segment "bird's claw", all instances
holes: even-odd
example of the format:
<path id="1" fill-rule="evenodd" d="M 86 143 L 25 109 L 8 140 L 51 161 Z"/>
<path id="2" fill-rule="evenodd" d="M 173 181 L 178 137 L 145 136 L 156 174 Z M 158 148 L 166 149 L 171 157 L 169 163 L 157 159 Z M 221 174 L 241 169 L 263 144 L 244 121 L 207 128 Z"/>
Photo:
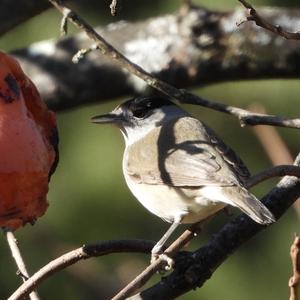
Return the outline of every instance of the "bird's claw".
<path id="1" fill-rule="evenodd" d="M 166 254 L 164 253 L 152 253 L 151 258 L 151 263 L 152 263 L 159 259 L 163 262 L 164 262 L 162 269 L 162 270 L 167 271 L 172 270 L 174 267 L 175 263 L 173 259 Z"/>

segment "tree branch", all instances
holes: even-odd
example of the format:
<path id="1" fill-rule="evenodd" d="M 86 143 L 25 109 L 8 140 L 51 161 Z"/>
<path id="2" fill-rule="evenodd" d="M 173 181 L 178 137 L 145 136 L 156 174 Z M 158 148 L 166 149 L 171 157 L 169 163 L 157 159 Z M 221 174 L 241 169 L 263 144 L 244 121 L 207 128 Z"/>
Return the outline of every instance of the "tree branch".
<path id="1" fill-rule="evenodd" d="M 290 32 L 285 30 L 279 25 L 274 25 L 270 23 L 257 13 L 256 9 L 253 8 L 253 6 L 244 0 L 238 0 L 243 6 L 249 10 L 249 14 L 247 17 L 247 21 L 251 21 L 255 22 L 256 25 L 285 38 L 287 39 L 296 40 L 300 40 L 300 32 Z"/>
<path id="2" fill-rule="evenodd" d="M 270 126 L 260 126 L 256 127 L 252 127 L 255 134 L 265 151 L 271 161 L 273 165 L 277 165 L 286 164 L 291 165 L 293 162 L 293 158 L 286 144 L 283 139 L 275 128 Z M 251 107 L 254 111 L 262 113 L 266 112 L 264 107 L 257 104 L 251 105 Z M 300 200 L 299 199 L 292 205 L 300 219 Z"/>
<path id="3" fill-rule="evenodd" d="M 69 252 L 50 262 L 33 275 L 12 294 L 8 300 L 14 300 L 21 299 L 29 294 L 39 284 L 53 274 L 75 263 L 80 260 L 96 256 L 103 256 L 111 253 L 130 252 L 137 252 L 150 253 L 155 243 L 153 242 L 141 240 L 120 240 L 118 241 L 109 241 L 91 245 L 84 246 Z M 143 286 L 153 275 L 157 271 L 162 268 L 165 262 L 159 259 L 152 263 L 139 275 L 116 295 L 113 299 L 114 300 L 124 299 L 130 295 L 139 288 Z M 258 183 L 271 177 L 287 175 L 294 175 L 300 177 L 300 168 L 297 166 L 277 166 L 251 177 L 247 183 L 247 187 L 251 187 Z M 202 222 L 193 225 L 187 230 L 163 252 L 169 256 L 172 257 L 185 245 L 194 237 L 198 234 L 201 229 Z M 275 190 L 273 189 L 266 197 L 271 204 L 271 205 L 275 206 L 269 195 Z M 280 215 L 281 211 L 276 215 L 272 210 L 276 217 Z M 288 193 L 296 192 L 292 190 Z M 240 219 L 244 220 L 244 215 Z"/>
<path id="4" fill-rule="evenodd" d="M 300 167 L 291 165 L 277 165 L 279 166 L 275 166 L 256 174 L 247 180 L 246 185 L 247 188 L 250 188 L 268 179 L 276 177 L 290 176 L 294 176 L 300 178 Z"/>
<path id="5" fill-rule="evenodd" d="M 118 22 L 103 28 L 97 28 L 97 32 L 107 39 L 125 56 L 151 74 L 179 88 L 205 85 L 222 81 L 249 79 L 274 78 L 299 78 L 300 44 L 292 41 L 284 41 L 280 37 L 276 38 L 272 33 L 262 32 L 252 23 L 236 28 L 236 24 L 245 14 L 244 10 L 237 9 L 227 13 L 211 11 L 203 8 L 188 6 L 188 9 L 182 9 L 177 13 L 158 17 L 135 23 Z M 71 64 L 72 57 L 82 48 L 91 48 L 90 40 L 81 34 L 59 40 L 56 42 L 52 40 L 36 43 L 25 49 L 18 50 L 13 52 L 25 71 L 37 86 L 43 98 L 51 108 L 57 110 L 69 108 L 97 101 L 104 101 L 118 97 L 124 97 L 129 94 L 146 93 L 148 88 L 147 84 L 140 80 L 130 73 L 116 65 L 116 60 L 97 55 L 94 51 L 77 64 Z M 300 21 L 300 10 L 295 10 L 262 8 L 261 13 L 267 15 L 275 23 L 285 16 L 285 21 L 293 18 L 294 22 L 289 22 L 289 26 Z M 158 85 L 152 77 L 148 78 L 151 84 Z M 177 94 L 184 96 L 181 92 L 173 91 L 173 97 Z"/>
<path id="6" fill-rule="evenodd" d="M 26 266 L 21 254 L 20 250 L 18 246 L 18 242 L 14 235 L 12 231 L 7 228 L 6 227 L 3 231 L 7 240 L 13 259 L 14 259 L 18 269 L 17 274 L 19 274 L 22 278 L 23 282 L 25 282 L 29 278 L 29 274 L 27 270 Z M 30 294 L 29 296 L 31 300 L 38 300 L 40 299 L 37 293 L 37 292 L 32 289 Z"/>
<path id="7" fill-rule="evenodd" d="M 116 300 L 125 299 L 129 296 L 133 294 L 136 290 L 145 285 L 148 280 L 158 271 L 162 269 L 165 263 L 161 258 L 160 258 L 153 262 L 144 270 L 133 280 L 128 284 L 116 295 L 111 300 Z M 187 230 L 176 240 L 163 252 L 169 257 L 173 257 L 176 253 L 196 236 L 201 230 L 201 225 L 204 221 L 194 224 Z"/>
<path id="8" fill-rule="evenodd" d="M 84 31 L 89 38 L 96 43 L 95 49 L 98 50 L 120 66 L 124 68 L 132 74 L 143 80 L 146 84 L 164 94 L 181 102 L 200 105 L 228 113 L 238 117 L 242 125 L 248 124 L 250 125 L 265 124 L 285 127 L 300 128 L 300 119 L 289 119 L 281 117 L 259 114 L 254 114 L 242 109 L 224 105 L 224 104 L 207 100 L 190 93 L 182 89 L 180 90 L 165 82 L 153 76 L 137 64 L 133 63 L 109 43 L 84 20 L 80 16 L 57 0 L 49 0 L 63 15 L 64 19 L 68 19 L 80 29 Z"/>
<path id="9" fill-rule="evenodd" d="M 81 247 L 71 251 L 55 259 L 50 262 L 43 267 L 33 275 L 18 288 L 7 300 L 17 300 L 22 299 L 28 295 L 35 287 L 46 279 L 53 274 L 81 260 L 90 258 L 92 257 L 101 256 L 113 253 L 131 252 L 144 253 L 150 253 L 152 248 L 154 247 L 155 243 L 151 241 L 139 240 L 119 240 L 115 241 L 108 241 L 89 245 L 85 245 Z"/>
<path id="10" fill-rule="evenodd" d="M 238 118 L 241 126 L 250 125 L 254 126 L 257 125 L 268 125 L 284 127 L 296 128 L 300 128 L 300 118 L 294 119 L 290 119 L 278 116 L 265 114 L 255 113 L 247 110 L 232 106 L 226 105 L 222 103 L 210 100 L 205 99 L 201 97 L 195 95 L 181 89 L 182 93 L 182 97 L 178 98 L 181 102 L 191 104 L 195 104 L 203 106 L 211 109 L 229 114 Z"/>
<path id="11" fill-rule="evenodd" d="M 118 300 L 125 299 L 132 294 L 146 283 L 153 275 L 157 271 L 162 267 L 162 261 L 160 260 L 151 264 L 139 275 L 120 291 L 112 300 Z M 257 184 L 267 179 L 275 177 L 288 175 L 293 176 L 300 178 L 300 167 L 296 166 L 286 165 L 282 165 L 280 166 L 276 166 L 267 170 L 261 172 L 253 176 L 247 181 L 246 186 L 248 188 L 252 187 Z M 187 230 L 169 247 L 163 252 L 171 257 L 177 252 L 195 236 L 198 232 L 200 228 L 200 224 L 194 224 L 191 228 Z"/>
<path id="12" fill-rule="evenodd" d="M 173 299 L 191 290 L 202 286 L 212 275 L 219 266 L 244 243 L 267 227 L 256 223 L 243 214 L 227 224 L 216 234 L 212 237 L 208 244 L 190 254 L 180 263 L 175 265 L 175 270 L 169 275 L 163 278 L 160 282 L 128 299 L 134 300 L 141 299 L 146 300 L 150 299 L 163 300 Z M 278 220 L 300 195 L 300 179 L 288 176 L 282 179 L 268 194 L 263 197 L 262 201 L 271 211 Z M 299 166 L 300 162 L 300 155 L 298 155 L 295 164 Z"/>

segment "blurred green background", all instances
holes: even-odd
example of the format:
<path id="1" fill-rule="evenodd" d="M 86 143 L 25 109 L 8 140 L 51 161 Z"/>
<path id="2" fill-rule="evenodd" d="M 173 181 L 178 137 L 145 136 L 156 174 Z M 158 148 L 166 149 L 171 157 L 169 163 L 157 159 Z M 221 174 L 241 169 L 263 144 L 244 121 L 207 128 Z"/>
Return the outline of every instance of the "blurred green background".
<path id="1" fill-rule="evenodd" d="M 144 209 L 133 197 L 126 186 L 121 173 L 121 164 L 123 148 L 123 139 L 117 129 L 107 126 L 97 126 L 88 122 L 91 116 L 108 112 L 125 99 L 117 99 L 108 103 L 88 106 L 57 113 L 60 138 L 60 162 L 56 172 L 51 179 L 49 198 L 50 205 L 46 214 L 32 227 L 28 225 L 17 231 L 16 235 L 19 240 L 22 251 L 31 274 L 52 259 L 83 244 L 112 239 L 132 239 L 136 238 L 158 240 L 166 229 L 168 225 Z M 291 271 L 289 250 L 295 231 L 299 230 L 299 220 L 291 208 L 278 222 L 244 245 L 222 265 L 202 288 L 187 294 L 180 298 L 185 300 L 202 299 L 247 300 L 258 299 L 288 299 L 289 292 L 287 284 Z M 149 255 L 129 254 L 115 254 L 81 262 L 53 276 L 41 285 L 38 290 L 42 299 L 107 299 L 121 287 L 141 271 L 149 261 Z M 299 113 L 299 99 L 300 85 L 298 80 L 273 80 L 267 81 L 245 82 L 218 84 L 193 91 L 207 98 L 218 99 L 228 104 L 244 107 L 254 103 L 262 103 L 270 113 L 297 117 Z M 241 128 L 237 120 L 227 115 L 196 106 L 184 106 L 187 110 L 203 120 L 216 130 L 223 139 L 237 151 L 253 174 L 272 165 L 250 127 Z M 82 5 L 74 5 L 92 25 L 106 24 L 121 19 L 135 20 L 175 11 L 178 7 L 180 0 L 157 1 L 123 1 L 123 9 L 121 15 L 116 19 L 110 16 L 108 6 L 111 1 L 87 1 Z M 60 16 L 56 11 L 50 10 L 34 18 L 0 38 L 0 48 L 6 51 L 25 46 L 36 41 L 58 36 Z M 0 299 L 6 299 L 21 282 L 15 274 L 16 269 L 3 236 L 0 236 Z M 208 240 L 230 217 L 220 216 L 209 224 L 201 235 L 189 246 L 189 250 L 195 249 Z M 293 156 L 299 152 L 299 131 L 292 129 L 279 129 L 280 134 L 286 142 Z M 193 1 L 209 8 L 221 9 L 230 9 L 240 5 L 236 0 Z M 258 196 L 265 194 L 277 181 L 272 180 L 258 186 L 252 191 Z M 297 5 L 296 1 L 281 1 L 252 1 L 252 5 Z M 155 275 L 152 282 L 159 280 L 159 275 Z M 176 233 L 180 234 L 184 229 L 183 225 Z"/>

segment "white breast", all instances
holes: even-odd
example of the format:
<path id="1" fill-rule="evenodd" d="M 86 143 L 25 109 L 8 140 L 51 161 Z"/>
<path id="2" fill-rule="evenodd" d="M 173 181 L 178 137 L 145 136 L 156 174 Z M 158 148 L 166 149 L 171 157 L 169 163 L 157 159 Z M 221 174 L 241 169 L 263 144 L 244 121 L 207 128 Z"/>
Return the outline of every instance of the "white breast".
<path id="1" fill-rule="evenodd" d="M 218 201 L 210 200 L 206 197 L 202 197 L 201 188 L 197 189 L 177 188 L 165 185 L 152 185 L 134 182 L 124 171 L 124 157 L 123 164 L 123 171 L 126 182 L 130 190 L 140 203 L 152 213 L 170 223 L 182 219 L 180 223 L 196 223 L 212 215 L 226 206 L 226 204 Z"/>

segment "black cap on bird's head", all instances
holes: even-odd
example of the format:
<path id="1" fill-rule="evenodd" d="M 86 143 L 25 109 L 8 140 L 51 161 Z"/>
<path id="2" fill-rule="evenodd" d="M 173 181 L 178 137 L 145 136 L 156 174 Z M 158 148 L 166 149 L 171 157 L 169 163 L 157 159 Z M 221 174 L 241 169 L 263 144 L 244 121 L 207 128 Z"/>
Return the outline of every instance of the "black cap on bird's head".
<path id="1" fill-rule="evenodd" d="M 167 98 L 158 96 L 153 96 L 151 97 L 139 97 L 128 100 L 115 108 L 111 113 L 103 115 L 96 116 L 91 119 L 92 122 L 100 124 L 109 123 L 116 123 L 114 124 L 123 123 L 127 123 L 129 124 L 132 120 L 137 119 L 143 119 L 147 117 L 153 113 L 157 109 L 167 106 L 175 106 L 175 104 Z"/>
<path id="2" fill-rule="evenodd" d="M 157 97 L 139 97 L 131 99 L 125 102 L 119 106 L 124 111 L 126 111 L 134 117 L 138 118 L 142 118 L 146 117 L 149 113 L 156 109 L 158 109 L 164 106 L 176 105 L 167 98 L 161 97 L 155 96 Z"/>

